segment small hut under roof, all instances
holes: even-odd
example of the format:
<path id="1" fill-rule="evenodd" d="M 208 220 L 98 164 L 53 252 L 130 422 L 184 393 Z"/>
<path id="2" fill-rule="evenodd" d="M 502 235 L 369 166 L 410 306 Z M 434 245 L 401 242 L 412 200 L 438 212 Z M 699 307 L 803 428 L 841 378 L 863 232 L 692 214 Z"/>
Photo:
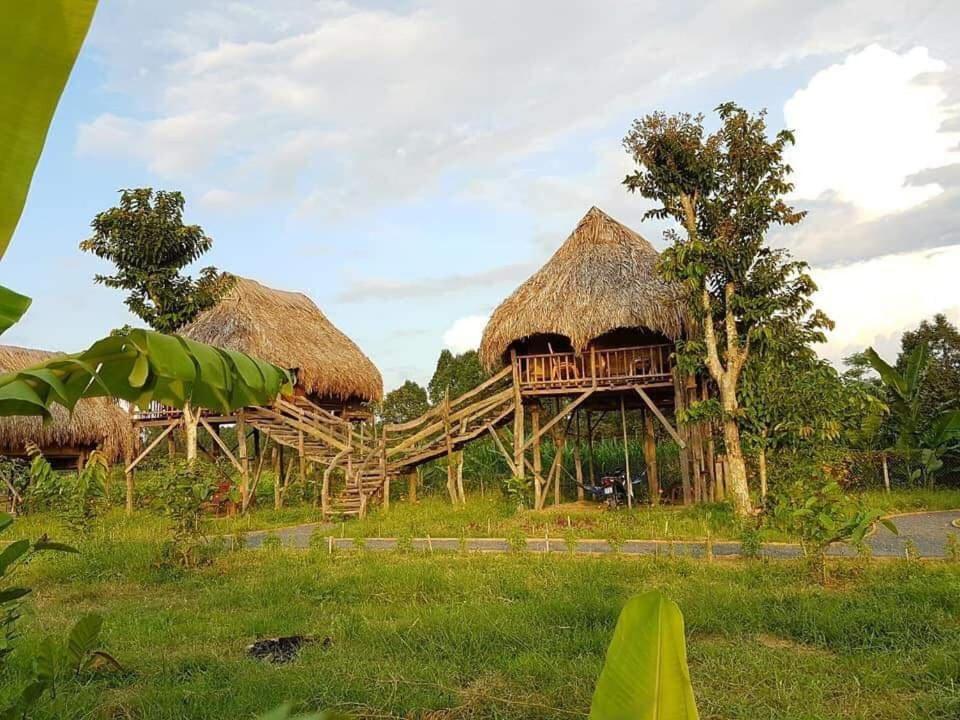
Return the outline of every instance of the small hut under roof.
<path id="1" fill-rule="evenodd" d="M 203 312 L 180 333 L 186 337 L 222 348 L 244 352 L 293 371 L 296 377 L 296 391 L 321 405 L 337 410 L 348 410 L 366 402 L 381 400 L 383 392 L 382 378 L 377 368 L 352 340 L 334 326 L 313 302 L 303 294 L 269 288 L 251 279 L 236 277 L 236 282 L 217 305 Z"/>
<path id="2" fill-rule="evenodd" d="M 102 397 L 79 400 L 72 414 L 60 405 L 53 405 L 52 420 L 44 424 L 39 416 L 21 416 L 0 418 L 0 454 L 16 457 L 25 457 L 27 445 L 31 443 L 37 446 L 52 463 L 59 465 L 82 463 L 91 450 L 98 449 L 113 462 L 130 457 L 135 443 L 135 435 L 130 416 L 111 399 Z M 47 351 L 0 345 L 0 372 L 17 371 L 42 362 L 56 354 Z"/>
<path id="3" fill-rule="evenodd" d="M 679 338 L 683 328 L 683 296 L 681 286 L 663 281 L 657 272 L 658 253 L 649 242 L 596 207 L 591 207 L 568 238 L 545 265 L 512 293 L 493 313 L 485 329 L 480 347 L 481 360 L 489 370 L 508 362 L 511 348 L 523 353 L 552 351 L 584 351 L 594 340 L 602 347 L 622 346 L 626 343 L 640 345 Z"/>

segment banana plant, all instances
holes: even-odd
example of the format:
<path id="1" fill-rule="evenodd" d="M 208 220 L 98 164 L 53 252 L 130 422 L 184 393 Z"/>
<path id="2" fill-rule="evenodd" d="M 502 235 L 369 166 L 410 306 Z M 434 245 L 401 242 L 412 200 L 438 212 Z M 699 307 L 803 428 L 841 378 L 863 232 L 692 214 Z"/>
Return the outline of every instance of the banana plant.
<path id="1" fill-rule="evenodd" d="M 908 356 L 905 370 L 901 372 L 883 360 L 872 347 L 867 349 L 864 354 L 871 367 L 876 371 L 890 395 L 889 409 L 896 428 L 897 437 L 892 450 L 905 457 L 913 466 L 910 472 L 910 478 L 913 482 L 921 478 L 926 486 L 932 486 L 937 472 L 943 467 L 943 456 L 952 449 L 960 446 L 960 410 L 943 411 L 928 424 L 923 423 L 921 396 L 923 378 L 929 359 L 929 350 L 927 344 L 920 344 Z"/>
<path id="2" fill-rule="evenodd" d="M 687 664 L 683 616 L 677 604 L 656 590 L 632 597 L 621 611 L 594 694 L 589 720 L 695 720 L 699 717 Z"/>

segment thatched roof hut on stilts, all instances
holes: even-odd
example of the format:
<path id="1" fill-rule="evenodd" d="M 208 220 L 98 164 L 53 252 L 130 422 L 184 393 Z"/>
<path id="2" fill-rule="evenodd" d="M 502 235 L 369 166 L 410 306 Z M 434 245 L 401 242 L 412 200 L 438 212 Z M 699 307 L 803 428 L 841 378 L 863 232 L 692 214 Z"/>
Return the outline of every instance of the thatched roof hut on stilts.
<path id="1" fill-rule="evenodd" d="M 249 504 L 260 475 L 258 470 L 250 486 L 248 437 L 253 437 L 253 457 L 261 457 L 267 441 L 272 442 L 271 462 L 276 480 L 274 497 L 275 507 L 280 507 L 292 473 L 284 459 L 284 451 L 292 451 L 299 466 L 299 481 L 305 485 L 308 461 L 331 467 L 345 457 L 347 464 L 369 446 L 371 438 L 363 432 L 363 423 L 372 418 L 370 404 L 382 400 L 383 384 L 379 370 L 351 339 L 333 325 L 310 298 L 303 294 L 269 288 L 253 280 L 234 276 L 234 283 L 216 305 L 204 311 L 179 332 L 184 337 L 224 349 L 242 352 L 288 369 L 294 378 L 294 395 L 280 398 L 270 407 L 245 408 L 232 415 L 204 414 L 189 417 L 162 407 L 138 415 L 140 427 L 160 427 L 165 434 L 182 425 L 186 430 L 189 457 L 191 442 L 196 443 L 197 423 L 209 433 L 211 448 L 198 447 L 209 456 L 225 456 L 239 473 L 243 509 Z M 236 426 L 237 446 L 229 448 L 220 437 L 220 426 Z M 195 420 L 192 441 L 189 424 Z M 145 458 L 151 446 L 140 455 Z"/>
<path id="2" fill-rule="evenodd" d="M 561 468 L 555 464 L 543 478 L 540 453 L 540 439 L 552 428 L 555 443 L 562 447 L 572 424 L 580 428 L 580 411 L 586 414 L 587 442 L 592 444 L 593 418 L 607 411 L 620 412 L 627 470 L 629 476 L 626 411 L 639 408 L 644 412 L 645 455 L 650 502 L 659 500 L 654 437 L 655 418 L 683 448 L 684 500 L 693 498 L 689 480 L 690 462 L 687 443 L 663 411 L 690 399 L 692 380 L 676 377 L 672 361 L 674 342 L 684 334 L 685 300 L 681 286 L 664 281 L 657 271 L 658 253 L 646 239 L 593 206 L 545 265 L 519 287 L 492 313 L 480 345 L 480 357 L 489 371 L 512 364 L 518 393 L 514 423 L 514 464 L 520 474 L 532 467 L 537 505 L 543 507 L 552 484 L 555 502 L 559 502 Z M 552 418 L 542 423 L 542 413 L 552 407 Z M 628 502 L 633 503 L 632 485 L 628 482 Z M 576 471 L 582 485 L 582 473 L 578 461 Z M 527 450 L 532 451 L 532 464 L 526 461 Z"/>
<path id="3" fill-rule="evenodd" d="M 130 458 L 135 442 L 135 435 L 130 415 L 111 398 L 85 398 L 77 403 L 72 413 L 58 404 L 52 405 L 52 419 L 44 423 L 39 416 L 13 416 L 0 418 L 0 455 L 22 458 L 28 455 L 28 446 L 33 445 L 56 467 L 82 467 L 86 459 L 93 450 L 101 451 L 111 463 Z M 0 372 L 17 371 L 44 362 L 57 354 L 46 351 L 6 345 L 0 347 Z"/>

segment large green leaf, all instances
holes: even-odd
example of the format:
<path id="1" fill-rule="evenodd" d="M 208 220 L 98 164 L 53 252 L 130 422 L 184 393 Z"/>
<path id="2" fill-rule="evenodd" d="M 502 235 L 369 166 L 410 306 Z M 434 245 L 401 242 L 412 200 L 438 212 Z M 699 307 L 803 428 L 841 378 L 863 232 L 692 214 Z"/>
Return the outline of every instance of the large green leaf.
<path id="1" fill-rule="evenodd" d="M 0 335 L 17 322 L 27 310 L 32 302 L 30 298 L 15 292 L 3 286 L 0 286 Z"/>
<path id="2" fill-rule="evenodd" d="M 594 695 L 589 720 L 698 720 L 698 714 L 687 665 L 683 617 L 677 605 L 656 590 L 631 598 L 621 612 Z"/>
<path id="3" fill-rule="evenodd" d="M 35 1 L 8 1 L 0 4 L 0 101 L 0 258 L 4 254 L 21 215 L 30 183 L 43 146 L 53 114 L 88 29 L 97 0 L 39 0 Z"/>
<path id="4" fill-rule="evenodd" d="M 246 355 L 146 330 L 133 330 L 102 339 L 83 352 L 67 356 L 58 356 L 36 366 L 19 371 L 0 375 L 0 415 L 49 415 L 52 404 L 57 403 L 71 410 L 81 397 L 110 396 L 145 405 L 154 401 L 173 407 L 182 407 L 189 402 L 195 406 L 228 412 L 244 406 L 270 404 L 280 392 L 290 390 L 291 379 L 285 370 Z"/>
<path id="5" fill-rule="evenodd" d="M 67 654 L 71 667 L 75 670 L 79 670 L 83 662 L 90 653 L 96 649 L 103 623 L 103 617 L 97 614 L 92 613 L 84 616 L 74 625 L 68 637 L 67 644 Z"/>

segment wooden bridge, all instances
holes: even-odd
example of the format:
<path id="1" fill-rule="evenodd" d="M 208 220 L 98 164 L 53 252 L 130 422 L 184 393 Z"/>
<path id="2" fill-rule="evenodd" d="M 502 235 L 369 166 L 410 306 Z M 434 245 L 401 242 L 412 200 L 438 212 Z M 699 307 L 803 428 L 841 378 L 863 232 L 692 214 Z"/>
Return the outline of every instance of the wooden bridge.
<path id="1" fill-rule="evenodd" d="M 300 463 L 301 478 L 306 477 L 305 462 L 315 462 L 323 468 L 320 496 L 324 515 L 363 516 L 371 502 L 389 503 L 390 481 L 423 464 L 454 453 L 468 443 L 486 436 L 491 437 L 514 475 L 522 477 L 528 468 L 540 484 L 539 452 L 535 452 L 532 465 L 525 454 L 578 407 L 596 393 L 617 392 L 639 397 L 656 415 L 682 446 L 682 441 L 646 391 L 673 386 L 670 345 L 650 346 L 593 350 L 580 354 L 568 352 L 516 356 L 499 372 L 458 398 L 446 398 L 419 417 L 404 423 L 383 425 L 378 436 L 364 434 L 365 425 L 341 418 L 302 397 L 280 398 L 271 406 L 245 408 L 232 417 L 202 413 L 198 420 L 241 476 L 241 497 L 245 508 L 254 492 L 262 467 L 258 467 L 252 481 L 246 443 L 241 441 L 232 451 L 220 437 L 216 426 L 235 423 L 238 437 L 246 437 L 249 426 L 280 446 L 293 449 Z M 163 430 L 128 468 L 133 469 L 166 435 L 183 422 L 181 411 L 156 406 L 134 416 L 140 427 L 163 426 Z M 557 396 L 555 415 L 541 424 L 538 411 L 533 417 L 532 436 L 524 438 L 524 405 L 541 396 Z M 331 491 L 333 474 L 339 470 L 344 479 L 342 490 L 333 497 Z M 516 430 L 506 443 L 498 430 L 511 422 Z M 456 480 L 448 474 L 448 484 L 452 487 Z M 561 405 L 561 395 L 570 399 Z"/>

